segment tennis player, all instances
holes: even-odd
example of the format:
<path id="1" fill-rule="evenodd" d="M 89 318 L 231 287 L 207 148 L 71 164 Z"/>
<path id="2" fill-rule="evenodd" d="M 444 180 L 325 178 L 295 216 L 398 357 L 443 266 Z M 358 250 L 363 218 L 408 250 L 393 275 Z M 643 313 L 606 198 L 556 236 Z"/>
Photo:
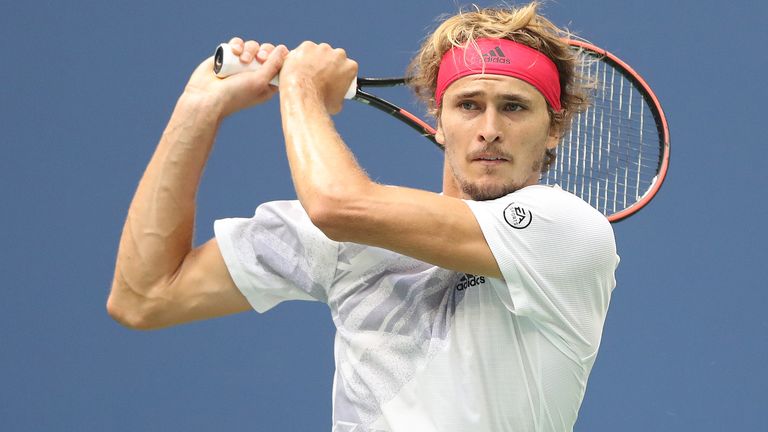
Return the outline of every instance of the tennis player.
<path id="1" fill-rule="evenodd" d="M 152 329 L 254 309 L 262 313 L 287 300 L 309 300 L 327 303 L 337 328 L 332 430 L 337 432 L 388 431 L 571 431 L 598 351 L 618 260 L 613 233 L 607 219 L 580 199 L 556 187 L 537 184 L 573 114 L 587 103 L 574 70 L 575 60 L 558 29 L 531 5 L 515 9 L 489 9 L 459 14 L 444 21 L 423 45 L 412 66 L 416 91 L 434 111 L 437 121 L 437 140 L 446 147 L 442 194 L 377 184 L 365 174 L 336 131 L 331 115 L 341 110 L 344 92 L 358 69 L 342 50 L 307 42 L 292 50 L 235 38 L 231 42 L 242 62 L 263 61 L 263 69 L 220 80 L 214 77 L 210 58 L 193 73 L 138 187 L 124 226 L 108 308 L 114 318 L 130 328 Z M 279 94 L 285 145 L 298 200 L 266 203 L 257 208 L 252 218 L 217 220 L 214 239 L 192 249 L 196 189 L 220 123 L 228 115 L 269 99 L 278 90 L 267 83 L 281 71 Z"/>

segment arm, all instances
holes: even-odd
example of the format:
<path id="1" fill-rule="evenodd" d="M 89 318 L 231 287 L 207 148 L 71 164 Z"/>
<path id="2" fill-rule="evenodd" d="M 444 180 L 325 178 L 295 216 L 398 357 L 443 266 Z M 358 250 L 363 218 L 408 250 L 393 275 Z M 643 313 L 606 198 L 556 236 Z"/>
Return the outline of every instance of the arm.
<path id="1" fill-rule="evenodd" d="M 267 83 L 278 72 L 286 52 L 284 47 L 274 48 L 270 45 L 259 46 L 251 41 L 243 45 L 241 40 L 233 39 L 232 43 L 242 50 L 241 60 L 250 61 L 257 52 L 266 65 L 258 71 L 220 80 L 212 74 L 212 59 L 207 59 L 195 70 L 179 101 L 139 184 L 129 209 L 120 242 L 111 292 L 107 304 L 108 314 L 127 327 L 145 329 L 162 327 L 246 310 L 250 307 L 231 280 L 215 239 L 196 249 L 192 248 L 196 195 L 200 178 L 222 119 L 230 114 L 269 99 L 276 90 Z"/>
<path id="2" fill-rule="evenodd" d="M 299 199 L 315 225 L 333 240 L 356 242 L 389 249 L 444 268 L 491 277 L 501 277 L 500 270 L 472 212 L 462 200 L 419 190 L 379 185 L 369 179 L 336 132 L 330 115 L 340 110 L 345 89 L 357 71 L 357 64 L 347 59 L 343 50 L 333 50 L 328 46 L 305 43 L 290 54 L 281 72 L 281 110 L 288 157 L 294 183 Z"/>

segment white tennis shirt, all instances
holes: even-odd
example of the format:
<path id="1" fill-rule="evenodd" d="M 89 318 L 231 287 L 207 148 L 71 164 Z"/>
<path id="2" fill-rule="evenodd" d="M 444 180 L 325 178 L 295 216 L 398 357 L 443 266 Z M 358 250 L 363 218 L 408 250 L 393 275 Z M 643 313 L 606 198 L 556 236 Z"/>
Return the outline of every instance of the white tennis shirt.
<path id="1" fill-rule="evenodd" d="M 336 329 L 332 432 L 367 432 L 572 431 L 599 345 L 619 259 L 610 222 L 587 203 L 557 187 L 535 185 L 492 201 L 468 202 L 503 273 L 503 280 L 449 271 L 381 248 L 332 241 L 314 227 L 298 201 L 270 202 L 259 207 L 251 219 L 223 219 L 215 222 L 216 239 L 234 281 L 256 311 L 264 312 L 285 300 L 313 300 L 328 303 Z"/>

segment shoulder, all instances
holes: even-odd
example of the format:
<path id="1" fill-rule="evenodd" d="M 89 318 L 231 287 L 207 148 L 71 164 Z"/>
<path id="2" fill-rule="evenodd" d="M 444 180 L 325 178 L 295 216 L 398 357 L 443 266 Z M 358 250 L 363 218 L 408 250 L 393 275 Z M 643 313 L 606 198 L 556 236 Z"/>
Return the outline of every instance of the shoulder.
<path id="1" fill-rule="evenodd" d="M 489 213 L 497 219 L 502 220 L 513 229 L 524 230 L 530 227 L 534 229 L 545 227 L 550 230 L 554 227 L 578 228 L 593 227 L 613 232 L 606 217 L 580 198 L 556 186 L 534 185 L 522 189 L 495 200 L 485 201 L 466 201 L 474 213 Z"/>
<path id="2" fill-rule="evenodd" d="M 255 215 L 265 214 L 278 215 L 286 217 L 297 218 L 301 220 L 309 220 L 306 212 L 298 200 L 283 200 L 281 201 L 273 201 L 262 203 L 256 208 Z"/>
<path id="3" fill-rule="evenodd" d="M 498 259 L 501 254 L 511 254 L 526 260 L 536 257 L 549 261 L 565 264 L 562 260 L 571 260 L 582 263 L 584 258 L 590 257 L 590 261 L 603 262 L 607 268 L 615 266 L 616 248 L 613 230 L 607 218 L 580 198 L 555 186 L 536 185 L 527 187 L 492 201 L 467 201 L 478 221 L 488 242 Z"/>
<path id="4" fill-rule="evenodd" d="M 260 204 L 255 210 L 254 214 L 248 218 L 235 218 L 223 219 L 216 221 L 216 225 L 227 226 L 231 225 L 254 230 L 277 229 L 284 227 L 293 227 L 296 229 L 308 229 L 312 230 L 313 226 L 306 212 L 298 200 L 286 200 L 282 201 L 271 201 Z"/>
<path id="5" fill-rule="evenodd" d="M 337 244 L 323 235 L 321 231 L 312 224 L 306 212 L 298 201 L 274 201 L 260 204 L 250 218 L 230 218 L 215 220 L 214 231 L 220 247 L 224 255 L 244 254 L 247 261 L 267 253 L 283 257 L 292 255 L 327 256 L 335 256 Z"/>

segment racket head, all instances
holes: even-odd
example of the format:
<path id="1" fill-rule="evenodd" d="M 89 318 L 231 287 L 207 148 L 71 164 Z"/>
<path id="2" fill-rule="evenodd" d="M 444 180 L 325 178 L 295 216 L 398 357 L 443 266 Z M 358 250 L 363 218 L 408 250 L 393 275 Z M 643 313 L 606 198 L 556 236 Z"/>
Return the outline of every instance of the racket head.
<path id="1" fill-rule="evenodd" d="M 593 84 L 591 94 L 592 103 L 586 112 L 575 114 L 569 131 L 565 133 L 557 150 L 557 158 L 541 180 L 542 184 L 555 184 L 585 200 L 613 222 L 624 219 L 637 212 L 650 202 L 663 184 L 669 165 L 670 141 L 667 121 L 658 99 L 645 80 L 631 67 L 616 56 L 594 45 L 578 40 L 568 41 L 579 54 L 580 73 Z"/>

